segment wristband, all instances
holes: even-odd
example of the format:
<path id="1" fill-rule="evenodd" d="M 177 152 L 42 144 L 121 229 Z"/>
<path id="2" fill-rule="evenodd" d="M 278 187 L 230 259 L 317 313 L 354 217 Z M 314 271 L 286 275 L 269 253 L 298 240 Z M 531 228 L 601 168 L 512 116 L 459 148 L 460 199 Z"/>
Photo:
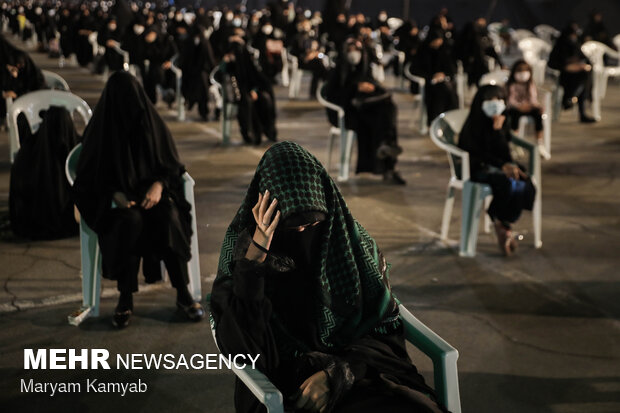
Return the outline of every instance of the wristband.
<path id="1" fill-rule="evenodd" d="M 251 240 L 252 244 L 261 251 L 268 255 L 269 251 L 269 250 L 265 248 L 252 239 Z"/>

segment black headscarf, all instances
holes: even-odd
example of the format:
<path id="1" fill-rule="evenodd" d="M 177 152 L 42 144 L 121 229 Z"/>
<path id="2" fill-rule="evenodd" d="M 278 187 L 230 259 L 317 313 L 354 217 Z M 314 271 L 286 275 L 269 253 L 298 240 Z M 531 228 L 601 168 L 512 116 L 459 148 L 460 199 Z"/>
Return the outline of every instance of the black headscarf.
<path id="1" fill-rule="evenodd" d="M 84 133 L 82 150 L 76 172 L 77 177 L 73 187 L 78 208 L 89 226 L 97 231 L 104 213 L 111 208 L 113 193 L 117 191 L 125 193 L 129 199 L 140 203 L 152 183 L 156 181 L 161 181 L 170 195 L 177 203 L 184 203 L 181 176 L 184 172 L 184 167 L 180 162 L 174 141 L 166 125 L 151 103 L 139 82 L 127 72 L 116 72 L 109 79 L 98 102 L 91 119 Z M 187 208 L 179 208 L 183 211 Z"/>
<path id="2" fill-rule="evenodd" d="M 46 112 L 38 132 L 24 140 L 12 166 L 9 201 L 10 206 L 11 226 L 16 235 L 31 239 L 56 239 L 76 235 L 79 228 L 74 220 L 73 207 L 69 185 L 66 179 L 64 170 L 65 160 L 70 150 L 77 144 L 78 138 L 71 116 L 65 108 L 52 106 Z"/>
<path id="3" fill-rule="evenodd" d="M 506 100 L 507 98 L 505 88 L 494 85 L 486 85 L 481 87 L 476 94 L 472 103 L 469 115 L 459 135 L 458 146 L 470 153 L 470 167 L 472 175 L 489 165 L 500 167 L 506 162 L 512 161 L 508 144 L 510 140 L 509 121 L 505 120 L 503 129 L 496 131 L 493 128 L 493 120 L 484 113 L 482 109 L 482 105 L 484 101 L 496 98 Z"/>

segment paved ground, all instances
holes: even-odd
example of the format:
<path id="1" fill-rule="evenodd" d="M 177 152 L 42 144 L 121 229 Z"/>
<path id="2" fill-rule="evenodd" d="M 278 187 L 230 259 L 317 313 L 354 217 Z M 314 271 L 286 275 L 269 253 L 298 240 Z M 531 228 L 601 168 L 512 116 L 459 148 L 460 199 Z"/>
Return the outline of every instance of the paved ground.
<path id="1" fill-rule="evenodd" d="M 398 165 L 409 184 L 405 187 L 385 186 L 373 176 L 356 177 L 340 187 L 355 216 L 376 239 L 393 267 L 392 278 L 395 292 L 412 312 L 458 349 L 462 406 L 465 412 L 598 413 L 620 413 L 620 248 L 619 154 L 620 150 L 620 86 L 613 82 L 603 105 L 603 122 L 586 126 L 577 123 L 574 113 L 563 113 L 553 132 L 553 159 L 543 164 L 543 249 L 532 248 L 531 216 L 527 212 L 518 224 L 525 238 L 517 256 L 507 260 L 499 255 L 493 234 L 480 234 L 477 257 L 471 259 L 459 258 L 453 242 L 446 246 L 439 243 L 437 235 L 449 173 L 445 155 L 426 137 L 413 132 L 412 98 L 397 92 L 399 111 L 399 138 L 405 150 Z M 5 233 L 0 243 L 0 365 L 0 396 L 3 411 L 59 411 L 231 412 L 234 376 L 227 371 L 143 370 L 23 371 L 23 348 L 106 348 L 113 354 L 138 353 L 210 354 L 216 351 L 207 323 L 187 324 L 174 310 L 174 293 L 167 285 L 142 289 L 135 299 L 136 314 L 129 329 L 113 331 L 109 317 L 116 303 L 114 284 L 104 280 L 101 318 L 89 319 L 78 328 L 67 325 L 66 316 L 80 305 L 79 239 L 44 242 L 17 241 Z M 233 147 L 220 146 L 219 123 L 196 123 L 197 113 L 189 113 L 187 122 L 175 122 L 173 112 L 160 108 L 174 135 L 183 160 L 195 181 L 203 292 L 209 292 L 215 274 L 219 249 L 225 230 L 240 203 L 256 165 L 266 147 L 241 147 L 237 126 L 233 130 Z M 284 88 L 277 88 L 280 138 L 299 142 L 325 161 L 327 124 L 324 112 L 314 100 L 288 101 Z M 52 396 L 20 393 L 20 379 L 66 383 L 97 378 L 100 382 L 141 380 L 148 384 L 148 392 L 126 396 L 85 393 Z M 37 63 L 64 76 L 72 90 L 94 107 L 104 82 L 79 68 L 58 68 L 56 62 L 36 54 Z M 0 132 L 0 210 L 7 215 L 10 170 L 6 132 Z M 459 216 L 458 199 L 450 235 L 458 240 Z M 415 353 L 411 353 L 425 374 L 431 371 L 430 363 Z"/>

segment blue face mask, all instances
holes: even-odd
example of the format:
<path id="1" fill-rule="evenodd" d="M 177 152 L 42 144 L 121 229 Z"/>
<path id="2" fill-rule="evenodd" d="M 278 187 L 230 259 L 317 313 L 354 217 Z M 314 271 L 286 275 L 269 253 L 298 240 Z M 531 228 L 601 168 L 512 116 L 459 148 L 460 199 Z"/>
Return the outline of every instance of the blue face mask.
<path id="1" fill-rule="evenodd" d="M 504 100 L 493 99 L 495 100 L 489 100 L 483 101 L 482 106 L 482 110 L 485 114 L 487 116 L 491 118 L 500 115 L 505 111 L 506 107 Z"/>

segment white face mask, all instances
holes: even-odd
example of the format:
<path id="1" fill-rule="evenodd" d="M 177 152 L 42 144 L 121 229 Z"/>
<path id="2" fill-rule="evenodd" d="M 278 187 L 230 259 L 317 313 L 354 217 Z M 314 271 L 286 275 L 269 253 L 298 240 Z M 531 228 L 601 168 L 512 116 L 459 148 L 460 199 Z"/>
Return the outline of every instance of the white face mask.
<path id="1" fill-rule="evenodd" d="M 504 100 L 494 99 L 490 100 L 483 101 L 482 106 L 482 110 L 485 114 L 487 116 L 491 118 L 500 115 L 505 111 L 506 107 Z"/>
<path id="2" fill-rule="evenodd" d="M 515 72 L 514 76 L 516 81 L 524 83 L 529 81 L 531 75 L 529 71 L 522 71 L 518 72 Z"/>
<path id="3" fill-rule="evenodd" d="M 350 64 L 355 66 L 359 64 L 361 60 L 362 56 L 362 55 L 361 51 L 357 50 L 352 50 L 347 53 L 347 60 Z"/>
<path id="4" fill-rule="evenodd" d="M 195 37 L 194 40 L 194 45 L 196 46 L 200 44 L 200 39 L 199 37 Z"/>
<path id="5" fill-rule="evenodd" d="M 41 15 L 42 13 L 42 9 L 41 7 L 37 7 L 35 10 L 35 14 L 37 15 Z"/>
<path id="6" fill-rule="evenodd" d="M 139 25 L 135 25 L 133 29 L 135 34 L 139 36 L 140 35 L 144 32 L 145 29 L 144 26 Z"/>
<path id="7" fill-rule="evenodd" d="M 270 35 L 273 31 L 273 26 L 269 25 L 265 25 L 264 27 L 263 25 L 262 32 L 266 35 Z"/>
<path id="8" fill-rule="evenodd" d="M 237 27 L 241 27 L 241 24 L 242 22 L 240 18 L 234 18 L 233 21 L 233 26 Z"/>

